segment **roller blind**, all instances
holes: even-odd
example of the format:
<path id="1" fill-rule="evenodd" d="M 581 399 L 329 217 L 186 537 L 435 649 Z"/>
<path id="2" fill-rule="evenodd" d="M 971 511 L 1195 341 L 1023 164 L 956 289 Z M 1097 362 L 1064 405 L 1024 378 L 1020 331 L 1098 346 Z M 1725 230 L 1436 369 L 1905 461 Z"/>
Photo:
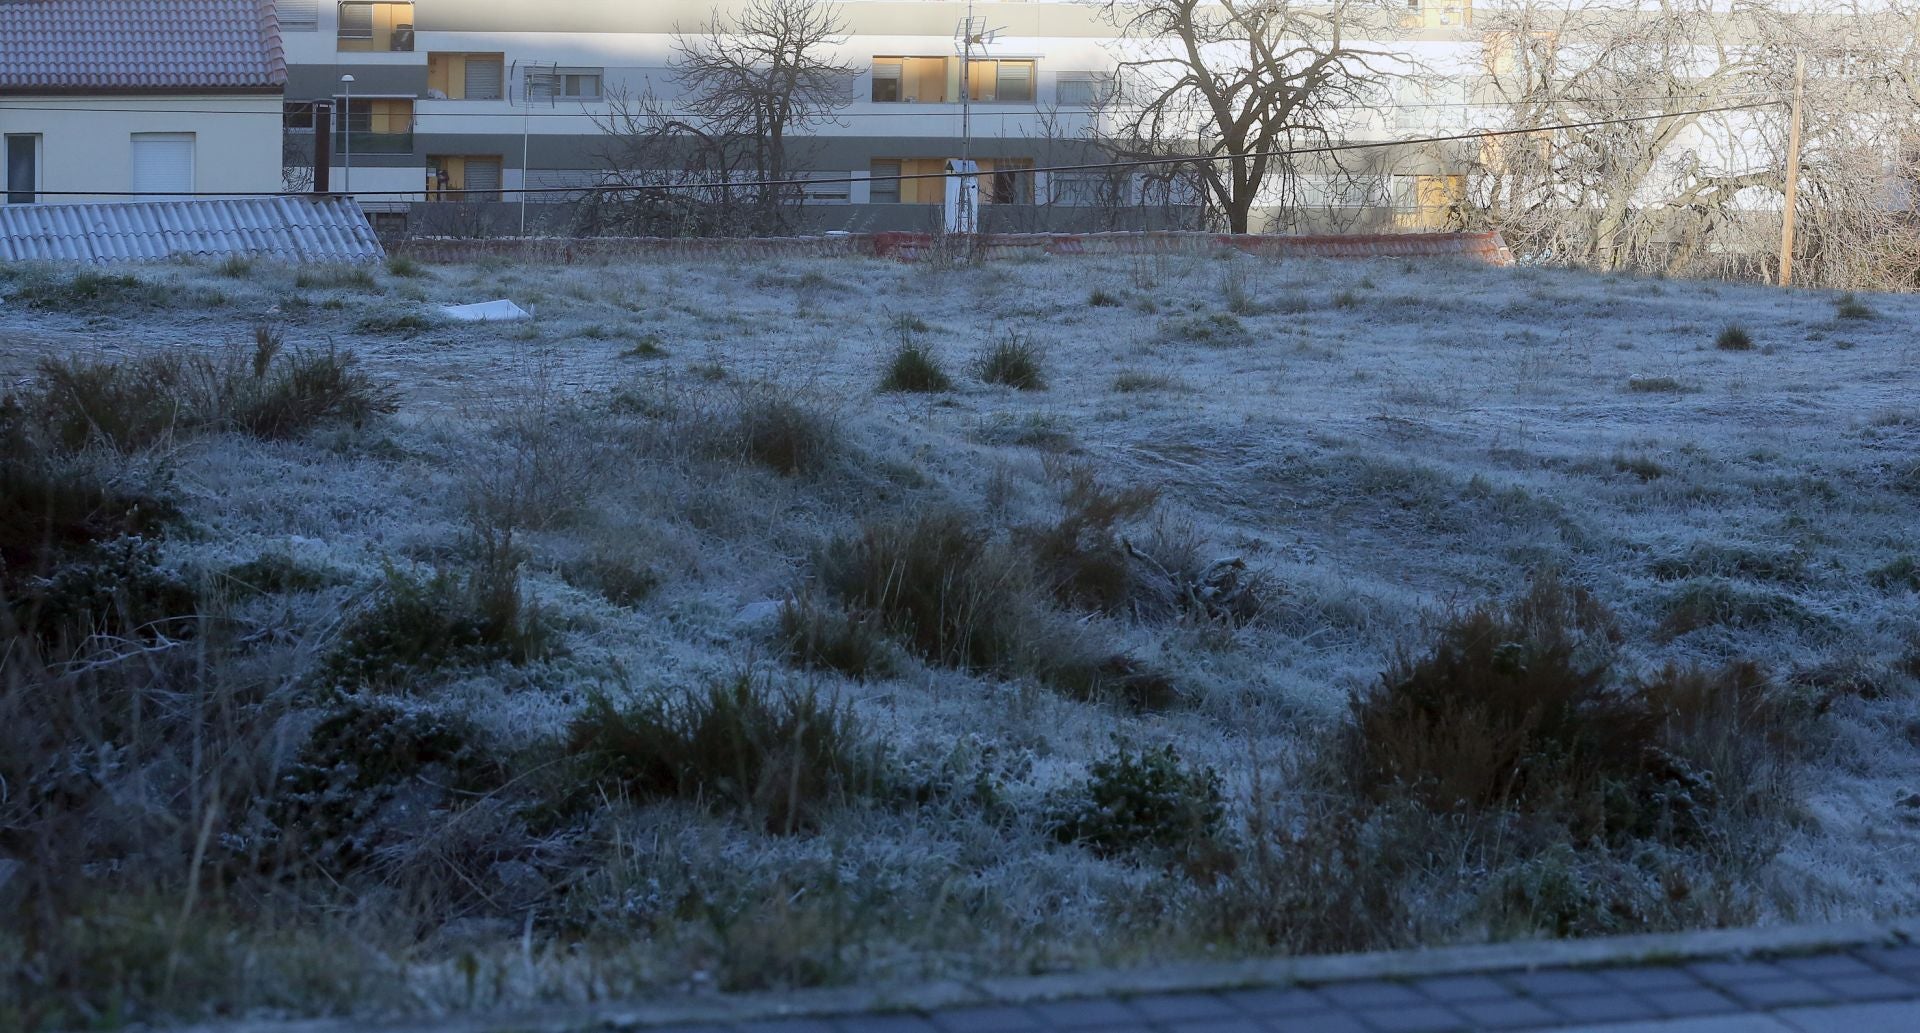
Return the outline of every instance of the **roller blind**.
<path id="1" fill-rule="evenodd" d="M 132 190 L 137 193 L 170 194 L 187 194 L 194 190 L 194 160 L 195 134 L 163 133 L 132 133 Z"/>
<path id="2" fill-rule="evenodd" d="M 465 63 L 465 100 L 497 100 L 502 98 L 503 70 L 503 61 L 497 58 L 479 58 L 469 57 Z"/>
<path id="3" fill-rule="evenodd" d="M 278 0 L 276 5 L 278 23 L 281 31 L 318 31 L 318 0 Z"/>

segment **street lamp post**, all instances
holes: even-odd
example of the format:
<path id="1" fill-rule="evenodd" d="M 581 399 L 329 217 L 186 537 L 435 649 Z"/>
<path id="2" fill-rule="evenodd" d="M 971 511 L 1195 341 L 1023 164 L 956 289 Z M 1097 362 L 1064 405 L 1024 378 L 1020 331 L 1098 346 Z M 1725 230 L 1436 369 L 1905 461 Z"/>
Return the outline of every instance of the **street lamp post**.
<path id="1" fill-rule="evenodd" d="M 343 193 L 351 194 L 351 86 L 356 80 L 352 74 L 343 74 L 340 80 L 344 88 L 343 104 L 341 117 L 342 129 Z"/>

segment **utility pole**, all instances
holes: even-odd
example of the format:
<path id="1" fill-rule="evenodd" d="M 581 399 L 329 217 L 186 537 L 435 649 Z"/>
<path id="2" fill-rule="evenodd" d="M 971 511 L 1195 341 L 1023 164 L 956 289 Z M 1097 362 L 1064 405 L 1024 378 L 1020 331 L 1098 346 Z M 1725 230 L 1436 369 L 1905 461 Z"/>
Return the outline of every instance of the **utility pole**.
<path id="1" fill-rule="evenodd" d="M 1796 57 L 1794 94 L 1791 109 L 1784 197 L 1782 237 L 1778 280 L 1780 288 L 1791 286 L 1796 220 L 1797 194 L 1801 160 L 1801 145 L 1805 74 L 1805 57 L 1802 53 Z"/>

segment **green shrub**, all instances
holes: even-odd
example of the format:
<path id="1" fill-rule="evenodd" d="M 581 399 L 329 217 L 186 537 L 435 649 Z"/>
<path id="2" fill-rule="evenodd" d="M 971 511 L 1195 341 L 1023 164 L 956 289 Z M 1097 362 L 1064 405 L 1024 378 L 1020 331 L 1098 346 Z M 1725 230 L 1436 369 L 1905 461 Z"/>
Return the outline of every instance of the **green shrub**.
<path id="1" fill-rule="evenodd" d="M 979 378 L 986 383 L 999 384 L 1021 390 L 1044 390 L 1047 385 L 1043 370 L 1045 359 L 1040 348 L 1028 338 L 1016 331 L 1008 331 L 983 352 L 976 365 Z"/>
<path id="2" fill-rule="evenodd" d="M 391 414 L 399 409 L 398 397 L 392 388 L 368 375 L 351 351 L 337 351 L 330 346 L 326 350 L 296 351 L 271 371 L 256 365 L 256 382 L 238 393 L 232 407 L 232 419 L 238 428 L 254 436 L 267 439 L 291 438 L 323 424 L 345 424 L 359 429 L 375 416 Z"/>
<path id="3" fill-rule="evenodd" d="M 911 341 L 902 341 L 893 353 L 881 383 L 881 390 L 892 392 L 911 392 L 934 393 L 948 391 L 952 386 L 951 378 L 945 373 L 931 349 Z"/>
<path id="4" fill-rule="evenodd" d="M 568 729 L 565 745 L 585 784 L 604 786 L 638 801 L 682 798 L 741 813 L 759 821 L 770 832 L 789 834 L 814 828 L 830 806 L 859 795 L 881 793 L 888 780 L 884 753 L 867 739 L 849 710 L 810 691 L 775 691 L 744 676 L 688 695 L 674 706 L 658 702 L 619 706 L 603 694 L 594 696 Z"/>
<path id="5" fill-rule="evenodd" d="M 835 671 L 857 679 L 886 678 L 895 671 L 893 652 L 885 633 L 871 621 L 842 610 L 821 607 L 809 600 L 794 600 L 781 607 L 780 630 L 789 661 L 803 669 Z"/>
<path id="6" fill-rule="evenodd" d="M 192 636 L 200 620 L 201 609 L 196 591 L 176 572 L 162 563 L 157 540 L 131 536 L 97 541 L 44 558 L 49 564 L 42 574 L 0 586 L 0 625 L 35 643 L 44 655 L 67 656 L 98 638 L 144 642 Z"/>
<path id="7" fill-rule="evenodd" d="M 59 446 L 74 451 L 96 443 L 118 451 L 135 451 L 158 444 L 201 419 L 204 403 L 191 365 L 184 354 L 155 352 L 120 361 L 75 358 L 41 360 L 34 392 L 25 403 L 33 410 L 31 417 L 46 427 Z"/>
<path id="8" fill-rule="evenodd" d="M 1105 856 L 1137 851 L 1154 851 L 1188 854 L 1216 844 L 1224 837 L 1225 810 L 1220 776 L 1211 768 L 1195 769 L 1184 764 L 1173 746 L 1135 751 L 1119 744 L 1113 753 L 1091 765 L 1087 779 L 1048 798 L 1047 821 L 1059 842 L 1081 844 Z"/>
<path id="9" fill-rule="evenodd" d="M 1735 323 L 1725 326 L 1715 339 L 1715 348 L 1725 351 L 1746 351 L 1754 349 L 1754 342 L 1752 336 L 1742 325 Z"/>
<path id="10" fill-rule="evenodd" d="M 1208 315 L 1195 315 L 1165 320 L 1161 326 L 1161 336 L 1168 340 L 1224 347 L 1251 343 L 1252 336 L 1241 321 L 1231 313 L 1222 312 Z"/>
<path id="11" fill-rule="evenodd" d="M 552 633 L 544 615 L 523 597 L 517 566 L 497 557 L 463 576 L 442 570 L 423 580 L 391 569 L 374 602 L 348 624 L 321 671 L 325 683 L 350 693 L 364 689 L 405 690 L 411 682 L 454 666 L 504 662 L 520 666 L 546 656 L 552 650 Z"/>

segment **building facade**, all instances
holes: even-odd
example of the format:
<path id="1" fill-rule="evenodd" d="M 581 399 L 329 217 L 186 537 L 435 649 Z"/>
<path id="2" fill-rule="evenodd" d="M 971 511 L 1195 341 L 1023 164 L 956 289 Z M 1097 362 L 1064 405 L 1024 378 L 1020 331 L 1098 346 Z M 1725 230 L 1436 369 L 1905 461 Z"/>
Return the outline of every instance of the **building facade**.
<path id="1" fill-rule="evenodd" d="M 413 211 L 418 225 L 423 202 L 463 200 L 462 218 L 494 198 L 496 229 L 551 226 L 541 204 L 578 198 L 564 189 L 604 182 L 610 166 L 608 125 L 621 106 L 647 96 L 672 114 L 681 101 L 672 72 L 675 31 L 696 33 L 717 7 L 703 0 L 551 0 L 543 5 L 501 0 L 280 0 L 280 22 L 290 68 L 288 123 L 295 135 L 307 130 L 313 100 L 346 108 L 347 132 L 334 134 L 331 185 L 350 189 L 372 213 Z M 813 229 L 927 229 L 936 218 L 944 186 L 938 179 L 888 179 L 939 172 L 964 150 L 980 165 L 984 223 L 989 229 L 1098 228 L 1096 210 L 1112 207 L 1113 177 L 1094 172 L 1046 174 L 1023 171 L 1098 160 L 1104 152 L 1092 144 L 1119 57 L 1116 29 L 1095 8 L 1068 0 L 979 0 L 971 10 L 992 37 L 971 56 L 964 105 L 958 30 L 970 11 L 966 3 L 929 0 L 847 0 L 837 5 L 848 36 L 828 51 L 855 70 L 845 104 L 793 148 L 794 164 L 822 182 L 804 189 L 806 224 Z M 1459 61 L 1471 12 L 1465 0 L 1411 7 L 1398 43 L 1436 66 Z M 1369 205 L 1439 208 L 1451 183 L 1429 158 L 1396 180 L 1386 172 Z M 1360 134 L 1408 133 L 1427 124 L 1404 116 L 1370 120 Z M 1136 207 L 1139 188 L 1122 185 Z"/>
<path id="2" fill-rule="evenodd" d="M 0 9 L 0 203 L 26 204 L 178 197 L 191 194 L 273 192 L 283 187 L 282 120 L 286 72 L 272 0 L 33 0 Z"/>

